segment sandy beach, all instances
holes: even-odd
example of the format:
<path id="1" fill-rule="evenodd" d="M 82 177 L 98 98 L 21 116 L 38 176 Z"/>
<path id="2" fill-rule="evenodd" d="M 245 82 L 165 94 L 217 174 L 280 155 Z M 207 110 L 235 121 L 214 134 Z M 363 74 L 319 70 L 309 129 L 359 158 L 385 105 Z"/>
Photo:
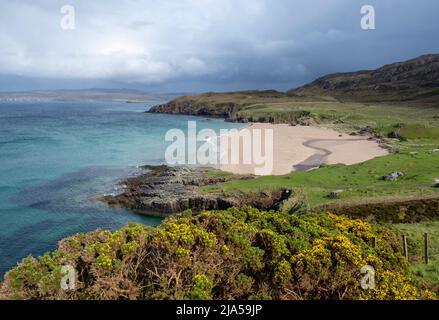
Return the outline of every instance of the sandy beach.
<path id="1" fill-rule="evenodd" d="M 347 134 L 343 134 L 331 129 L 303 126 L 292 126 L 285 124 L 277 124 L 253 123 L 250 127 L 242 130 L 248 130 L 253 133 L 256 130 L 262 133 L 263 137 L 266 129 L 271 129 L 273 133 L 273 161 L 272 170 L 258 175 L 280 175 L 287 174 L 293 171 L 308 170 L 315 168 L 323 164 L 342 164 L 351 165 L 367 161 L 376 157 L 388 155 L 388 151 L 380 147 L 378 143 L 374 140 L 370 140 L 364 136 L 351 136 Z M 225 171 L 237 174 L 256 174 L 255 169 L 262 166 L 254 164 L 245 164 L 242 157 L 243 151 L 242 143 L 240 149 L 240 159 L 239 163 L 228 161 L 221 165 L 221 169 Z M 221 137 L 221 143 L 225 143 L 225 139 L 228 139 L 228 145 L 227 149 L 230 155 L 231 149 L 231 142 L 233 138 L 233 134 Z M 265 142 L 262 138 L 262 151 L 265 147 Z"/>

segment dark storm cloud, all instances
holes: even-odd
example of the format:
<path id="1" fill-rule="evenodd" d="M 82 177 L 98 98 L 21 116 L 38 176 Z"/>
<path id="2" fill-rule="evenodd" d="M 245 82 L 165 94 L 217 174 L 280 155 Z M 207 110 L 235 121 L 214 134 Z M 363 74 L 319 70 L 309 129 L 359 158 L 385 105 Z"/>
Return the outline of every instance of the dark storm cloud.
<path id="1" fill-rule="evenodd" d="M 36 1 L 25 0 L 19 1 L 5 0 L 0 5 L 0 84 L 7 84 L 7 89 L 20 88 L 40 88 L 38 79 L 47 87 L 99 85 L 162 89 L 176 91 L 224 90 L 258 88 L 272 88 L 285 89 L 299 85 L 321 75 L 332 72 L 374 68 L 389 62 L 408 59 L 424 53 L 439 52 L 438 29 L 439 2 L 435 0 L 374 0 L 276 0 L 144 0 L 116 0 L 96 1 L 74 0 L 67 2 L 76 8 L 76 30 L 65 31 L 60 28 L 61 8 L 67 1 L 48 0 Z M 376 30 L 365 31 L 360 28 L 360 9 L 367 3 L 376 8 Z"/>

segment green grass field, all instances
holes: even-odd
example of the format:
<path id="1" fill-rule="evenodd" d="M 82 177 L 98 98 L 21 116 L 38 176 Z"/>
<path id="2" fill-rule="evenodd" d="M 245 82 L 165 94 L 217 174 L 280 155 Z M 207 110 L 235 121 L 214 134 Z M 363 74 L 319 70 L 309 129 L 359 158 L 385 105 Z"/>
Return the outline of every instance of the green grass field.
<path id="1" fill-rule="evenodd" d="M 237 113 L 237 117 L 250 118 L 255 120 L 259 119 L 270 118 L 277 122 L 286 122 L 290 119 L 309 114 L 312 125 L 322 125 L 326 127 L 330 127 L 347 132 L 364 128 L 369 126 L 375 133 L 386 135 L 390 132 L 397 131 L 406 138 L 418 139 L 431 138 L 439 139 L 439 108 L 426 105 L 413 105 L 409 104 L 401 105 L 351 103 L 327 102 L 322 101 L 310 102 L 301 102 L 293 101 L 291 102 L 269 103 L 255 104 L 247 107 Z"/>
<path id="2" fill-rule="evenodd" d="M 282 176 L 272 176 L 260 177 L 253 180 L 233 180 L 222 184 L 210 186 L 203 188 L 203 192 L 222 192 L 228 194 L 239 192 L 248 193 L 284 189 L 289 189 L 300 192 L 306 196 L 307 205 L 311 208 L 321 205 L 337 202 L 360 202 L 365 199 L 376 198 L 384 199 L 393 198 L 401 199 L 412 197 L 423 197 L 435 195 L 439 195 L 439 189 L 434 187 L 434 179 L 439 176 L 439 152 L 432 152 L 434 146 L 421 146 L 419 147 L 405 147 L 397 153 L 352 166 L 338 165 L 325 166 L 318 169 L 306 172 L 297 172 Z M 402 171 L 407 175 L 396 182 L 381 181 L 380 177 L 394 171 Z M 331 199 L 328 195 L 335 190 L 343 190 L 338 199 Z"/>

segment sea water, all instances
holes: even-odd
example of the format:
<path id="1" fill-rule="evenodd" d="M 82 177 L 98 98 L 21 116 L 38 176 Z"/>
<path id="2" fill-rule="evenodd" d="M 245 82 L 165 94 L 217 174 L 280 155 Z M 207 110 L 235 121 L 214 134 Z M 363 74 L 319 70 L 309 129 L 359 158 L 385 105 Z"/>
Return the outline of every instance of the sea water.
<path id="1" fill-rule="evenodd" d="M 239 128 L 243 126 L 219 120 L 187 116 L 178 116 L 144 113 L 148 108 L 162 101 L 156 101 L 149 104 L 114 102 L 0 102 L 0 277 L 27 255 L 37 256 L 56 249 L 58 240 L 77 233 L 91 231 L 98 228 L 112 230 L 122 227 L 131 221 L 156 226 L 162 221 L 159 217 L 144 216 L 121 209 L 114 209 L 93 200 L 95 196 L 119 192 L 118 179 L 139 173 L 139 166 L 147 164 L 164 164 L 165 150 L 170 143 L 165 141 L 165 134 L 170 129 L 187 130 L 187 121 L 197 121 L 198 129 L 211 128 L 218 132 L 222 129 Z"/>

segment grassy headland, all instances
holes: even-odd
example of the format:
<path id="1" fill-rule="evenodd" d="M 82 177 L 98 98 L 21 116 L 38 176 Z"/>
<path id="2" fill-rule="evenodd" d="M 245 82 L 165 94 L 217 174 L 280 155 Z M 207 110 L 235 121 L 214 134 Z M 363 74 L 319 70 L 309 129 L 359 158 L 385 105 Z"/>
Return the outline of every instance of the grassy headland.
<path id="1" fill-rule="evenodd" d="M 251 92 L 208 94 L 192 97 L 184 97 L 153 109 L 152 112 L 185 113 L 196 115 L 210 115 L 223 117 L 230 121 L 283 123 L 329 127 L 353 135 L 369 135 L 382 140 L 383 145 L 392 151 L 390 155 L 352 166 L 338 165 L 324 166 L 308 172 L 295 172 L 287 175 L 261 177 L 251 180 L 231 180 L 224 183 L 201 188 L 203 193 L 246 194 L 262 193 L 277 190 L 291 190 L 293 195 L 279 206 L 282 211 L 291 212 L 337 208 L 337 212 L 369 217 L 382 222 L 411 222 L 394 226 L 394 231 L 410 235 L 412 250 L 419 251 L 421 233 L 437 234 L 437 221 L 413 223 L 427 219 L 437 220 L 439 189 L 434 182 L 439 175 L 439 55 L 427 55 L 408 61 L 389 65 L 376 70 L 328 75 L 300 88 L 290 90 L 286 93 L 273 92 Z M 428 266 L 413 260 L 411 266 L 418 283 L 426 283 L 437 291 L 438 273 L 437 260 L 435 255 Z M 392 172 L 402 172 L 405 176 L 394 181 L 386 181 L 380 178 Z M 430 246 L 434 252 L 439 252 L 439 244 L 433 240 Z M 362 204 L 364 210 L 370 210 L 369 214 L 358 214 L 357 210 Z"/>
<path id="2" fill-rule="evenodd" d="M 367 162 L 351 166 L 339 165 L 324 166 L 315 170 L 304 172 L 295 172 L 287 175 L 259 177 L 253 180 L 232 180 L 225 183 L 203 187 L 203 192 L 248 193 L 288 189 L 298 194 L 304 206 L 308 209 L 333 203 L 356 204 L 373 199 L 377 200 L 398 200 L 436 196 L 439 197 L 439 189 L 434 187 L 434 178 L 439 177 L 439 152 L 433 152 L 433 145 L 423 146 L 418 147 L 408 146 L 400 149 L 397 153 L 384 157 L 377 158 Z M 385 181 L 380 178 L 395 171 L 404 172 L 405 176 L 397 181 Z M 336 197 L 330 197 L 330 193 L 336 190 L 340 191 Z"/>

